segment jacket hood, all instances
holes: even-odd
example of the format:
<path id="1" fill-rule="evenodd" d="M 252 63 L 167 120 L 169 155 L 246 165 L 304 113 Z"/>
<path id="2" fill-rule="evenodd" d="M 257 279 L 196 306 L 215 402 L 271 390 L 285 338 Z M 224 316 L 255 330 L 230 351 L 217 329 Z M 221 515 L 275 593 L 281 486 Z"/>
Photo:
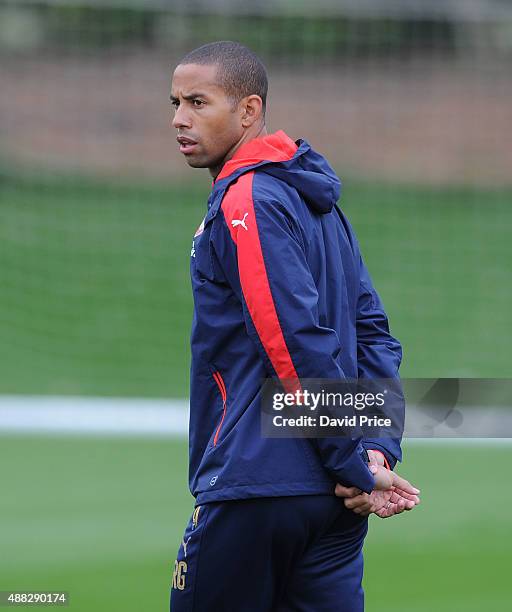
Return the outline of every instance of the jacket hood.
<path id="1" fill-rule="evenodd" d="M 214 184 L 214 189 L 221 186 L 225 188 L 243 173 L 258 168 L 258 171 L 271 175 L 294 187 L 301 195 L 310 207 L 321 213 L 329 213 L 339 198 L 341 187 L 340 181 L 326 159 L 315 151 L 306 140 L 299 140 L 295 142 L 282 131 L 252 140 L 241 146 L 230 160 L 225 163 Z"/>

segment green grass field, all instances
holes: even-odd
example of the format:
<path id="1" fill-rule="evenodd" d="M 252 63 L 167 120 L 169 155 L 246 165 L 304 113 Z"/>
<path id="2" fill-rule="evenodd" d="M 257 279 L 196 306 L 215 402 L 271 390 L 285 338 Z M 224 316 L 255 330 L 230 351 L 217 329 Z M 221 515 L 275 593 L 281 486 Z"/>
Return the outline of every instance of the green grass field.
<path id="1" fill-rule="evenodd" d="M 192 308 L 188 272 L 192 234 L 204 215 L 209 184 L 207 173 L 195 185 L 117 185 L 79 180 L 14 178 L 0 173 L 0 331 L 2 339 L 0 346 L 0 393 L 29 393 L 155 396 L 188 396 L 189 332 Z M 508 231 L 512 224 L 512 190 L 440 189 L 371 184 L 347 181 L 342 203 L 357 232 L 366 260 L 389 314 L 392 330 L 404 344 L 403 376 L 507 377 L 511 375 L 509 314 L 512 295 L 510 276 L 512 249 Z"/>
<path id="2" fill-rule="evenodd" d="M 3 491 L 0 501 L 0 589 L 62 589 L 70 592 L 70 609 L 76 612 L 166 610 L 174 557 L 193 504 L 186 488 L 187 451 L 185 441 L 155 440 L 5 437 L 0 439 L 0 461 L 3 468 Z M 512 561 L 510 536 L 512 529 L 509 465 L 512 447 L 437 448 L 406 447 L 403 473 L 422 488 L 423 504 L 411 513 L 383 521 L 372 516 L 366 547 L 365 586 L 368 612 L 501 612 L 510 606 L 510 586 L 508 576 Z"/>
<path id="3" fill-rule="evenodd" d="M 196 185 L 118 185 L 75 179 L 36 179 L 0 173 L 0 393 L 185 397 L 188 393 L 189 348 L 188 341 L 192 307 L 188 271 L 192 235 L 204 213 L 209 178 Z M 150 440 L 13 437 L 0 437 L 3 492 L 0 498 L 0 589 L 61 589 L 70 591 L 72 611 L 166 610 L 173 559 L 193 503 L 187 489 L 187 454 L 184 440 Z M 347 181 L 342 205 L 355 227 L 373 279 L 385 303 L 394 333 L 404 343 L 403 377 L 511 377 L 510 340 L 512 190 L 467 190 L 380 185 Z M 404 473 L 423 489 L 423 505 L 412 513 L 384 522 L 373 517 L 366 552 L 367 610 L 378 612 L 500 612 L 511 605 L 507 573 L 512 564 L 510 549 L 512 495 L 508 468 L 512 447 L 414 447 L 407 452 Z"/>

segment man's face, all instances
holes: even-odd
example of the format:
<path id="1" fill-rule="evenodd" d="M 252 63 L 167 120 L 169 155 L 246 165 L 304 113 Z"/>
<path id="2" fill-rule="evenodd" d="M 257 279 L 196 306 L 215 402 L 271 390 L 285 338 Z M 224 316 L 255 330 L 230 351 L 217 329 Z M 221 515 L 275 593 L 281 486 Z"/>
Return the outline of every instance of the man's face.
<path id="1" fill-rule="evenodd" d="M 176 111 L 171 125 L 176 128 L 180 152 L 184 155 L 189 165 L 196 168 L 209 168 L 219 171 L 227 155 L 243 136 L 243 130 L 239 108 L 235 107 L 224 91 L 216 82 L 217 67 L 213 65 L 186 64 L 177 66 L 172 79 L 171 90 L 171 101 Z"/>

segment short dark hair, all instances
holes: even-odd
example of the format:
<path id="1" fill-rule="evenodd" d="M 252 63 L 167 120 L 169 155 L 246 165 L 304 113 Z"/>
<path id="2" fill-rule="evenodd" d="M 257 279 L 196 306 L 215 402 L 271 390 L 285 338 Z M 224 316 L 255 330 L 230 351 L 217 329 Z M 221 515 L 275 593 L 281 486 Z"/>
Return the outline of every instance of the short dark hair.
<path id="1" fill-rule="evenodd" d="M 263 117 L 265 113 L 268 88 L 268 80 L 265 67 L 259 57 L 249 49 L 240 43 L 231 41 L 219 41 L 210 43 L 197 48 L 185 55 L 179 63 L 183 65 L 188 64 L 217 65 L 217 75 L 220 85 L 235 104 L 245 97 L 256 94 L 262 99 L 263 107 Z"/>

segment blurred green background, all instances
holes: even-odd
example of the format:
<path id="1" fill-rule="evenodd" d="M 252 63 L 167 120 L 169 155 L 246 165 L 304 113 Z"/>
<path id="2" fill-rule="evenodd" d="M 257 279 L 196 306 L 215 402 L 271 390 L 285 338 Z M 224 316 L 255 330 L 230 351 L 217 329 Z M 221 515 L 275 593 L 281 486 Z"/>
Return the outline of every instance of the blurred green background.
<path id="1" fill-rule="evenodd" d="M 57 589 L 69 591 L 71 610 L 166 610 L 175 556 L 193 507 L 186 489 L 186 441 L 102 439 L 26 438 L 1 439 L 0 459 L 4 468 L 4 494 L 0 501 L 2 524 L 2 554 L 0 561 L 2 589 Z M 365 548 L 365 582 L 367 610 L 425 612 L 433 610 L 478 612 L 507 610 L 510 599 L 509 581 L 511 517 L 507 509 L 512 501 L 508 471 L 511 447 L 406 446 L 403 473 L 422 486 L 423 504 L 411 513 L 384 521 L 372 516 Z"/>
<path id="2" fill-rule="evenodd" d="M 341 204 L 355 228 L 375 284 L 385 303 L 393 332 L 404 345 L 403 377 L 510 377 L 512 177 L 512 144 L 505 131 L 512 122 L 512 11 L 503 2 L 485 0 L 469 3 L 378 1 L 256 2 L 248 10 L 231 1 L 186 3 L 64 1 L 0 2 L 0 457 L 5 486 L 0 502 L 0 589 L 62 589 L 70 592 L 72 610 L 165 610 L 175 554 L 193 503 L 187 488 L 187 451 L 185 438 L 167 438 L 22 435 L 2 427 L 2 407 L 10 396 L 72 396 L 144 398 L 183 398 L 188 396 L 189 334 L 192 307 L 188 271 L 192 235 L 203 217 L 210 184 L 208 172 L 188 169 L 177 152 L 170 124 L 169 76 L 184 52 L 210 40 L 235 39 L 250 45 L 265 61 L 270 75 L 269 128 L 305 138 L 331 161 L 344 182 Z M 412 513 L 389 521 L 372 520 L 366 551 L 367 610 L 502 611 L 511 598 L 505 573 L 512 560 L 505 535 L 511 533 L 507 468 L 512 453 L 508 445 L 407 444 L 402 472 L 423 490 L 423 504 Z"/>

